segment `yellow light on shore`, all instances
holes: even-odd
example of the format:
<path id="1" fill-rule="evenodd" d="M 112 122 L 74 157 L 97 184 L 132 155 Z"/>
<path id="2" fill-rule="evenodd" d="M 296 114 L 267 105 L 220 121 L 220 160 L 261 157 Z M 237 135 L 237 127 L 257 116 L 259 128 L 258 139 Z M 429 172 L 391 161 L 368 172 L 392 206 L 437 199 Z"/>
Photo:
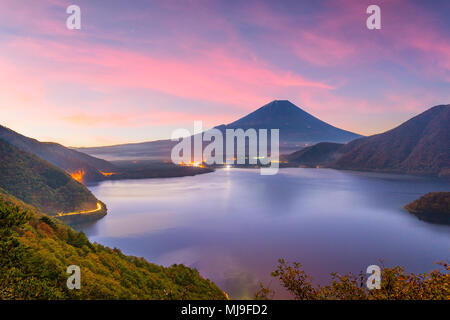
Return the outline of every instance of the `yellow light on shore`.
<path id="1" fill-rule="evenodd" d="M 80 211 L 76 212 L 62 213 L 63 212 L 59 213 L 58 212 L 58 216 L 66 216 L 71 215 L 86 214 L 93 213 L 101 210 L 102 208 L 102 206 L 100 202 L 97 202 L 97 206 L 96 209 L 90 210 Z"/>

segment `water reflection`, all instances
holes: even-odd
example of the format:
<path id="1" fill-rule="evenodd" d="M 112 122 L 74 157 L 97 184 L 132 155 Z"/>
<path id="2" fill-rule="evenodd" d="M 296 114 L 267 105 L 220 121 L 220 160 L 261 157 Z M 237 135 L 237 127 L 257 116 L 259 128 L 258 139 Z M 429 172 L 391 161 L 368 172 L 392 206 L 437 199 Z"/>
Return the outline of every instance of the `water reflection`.
<path id="1" fill-rule="evenodd" d="M 234 298 L 252 297 L 258 281 L 275 284 L 269 273 L 275 269 L 278 258 L 299 261 L 318 283 L 329 279 L 329 272 L 357 272 L 384 259 L 387 266 L 398 264 L 407 266 L 409 271 L 418 272 L 428 271 L 435 267 L 434 262 L 449 257 L 450 227 L 424 223 L 401 208 L 428 191 L 449 191 L 449 183 L 434 179 L 395 175 L 338 171 L 327 169 L 282 169 L 276 176 L 260 176 L 258 170 L 232 169 L 192 177 L 104 182 L 90 188 L 96 196 L 107 204 L 109 211 L 106 217 L 94 224 L 81 226 L 90 239 L 109 246 L 121 248 L 125 253 L 144 257 L 153 262 L 165 265 L 180 263 L 197 268 L 203 276 L 210 278 Z"/>

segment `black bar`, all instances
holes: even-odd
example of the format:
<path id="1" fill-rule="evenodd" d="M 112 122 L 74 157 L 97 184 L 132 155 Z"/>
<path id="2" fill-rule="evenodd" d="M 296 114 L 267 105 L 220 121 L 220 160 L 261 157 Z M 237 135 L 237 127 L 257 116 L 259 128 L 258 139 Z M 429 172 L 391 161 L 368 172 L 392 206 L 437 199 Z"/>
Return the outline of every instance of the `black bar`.
<path id="1" fill-rule="evenodd" d="M 370 315 L 382 318 L 386 316 L 386 312 L 396 308 L 404 316 L 418 312 L 422 312 L 429 308 L 434 314 L 441 309 L 444 315 L 450 305 L 449 301 L 306 301 L 284 300 L 255 301 L 247 300 L 215 301 L 127 301 L 122 300 L 94 301 L 0 301 L 1 310 L 9 309 L 16 315 L 33 310 L 37 312 L 64 314 L 71 314 L 83 317 L 88 314 L 90 318 L 96 315 L 104 319 L 105 312 L 116 314 L 124 313 L 131 315 L 140 314 L 141 319 L 246 319 L 262 320 L 267 319 L 321 319 L 325 316 L 342 317 L 350 315 L 363 319 Z"/>

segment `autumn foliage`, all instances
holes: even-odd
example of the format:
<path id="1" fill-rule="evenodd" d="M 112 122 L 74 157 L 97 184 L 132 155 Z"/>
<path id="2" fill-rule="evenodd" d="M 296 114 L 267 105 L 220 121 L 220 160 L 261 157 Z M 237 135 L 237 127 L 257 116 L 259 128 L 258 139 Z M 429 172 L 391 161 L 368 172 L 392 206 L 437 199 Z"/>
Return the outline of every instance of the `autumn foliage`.
<path id="1" fill-rule="evenodd" d="M 324 286 L 313 286 L 311 277 L 302 269 L 302 264 L 295 262 L 290 264 L 280 258 L 278 267 L 271 275 L 278 279 L 283 287 L 291 294 L 294 299 L 303 300 L 450 300 L 450 266 L 445 262 L 439 262 L 438 265 L 442 268 L 421 274 L 408 273 L 403 267 L 398 266 L 391 268 L 382 267 L 381 282 L 381 289 L 368 290 L 366 286 L 367 275 L 361 271 L 357 276 L 351 273 L 343 275 L 332 273 L 332 281 L 328 284 Z M 274 297 L 275 292 L 261 284 L 259 289 L 255 296 L 256 299 L 270 299 Z"/>
<path id="2" fill-rule="evenodd" d="M 5 299 L 225 299 L 226 295 L 213 283 L 201 277 L 197 270 L 181 265 L 173 265 L 167 268 L 150 263 L 142 258 L 124 255 L 119 249 L 113 249 L 90 242 L 84 233 L 75 231 L 58 220 L 42 214 L 32 207 L 5 193 L 0 188 L 0 300 Z M 66 285 L 68 275 L 66 271 L 68 266 L 73 264 L 81 268 L 81 290 L 69 290 Z"/>

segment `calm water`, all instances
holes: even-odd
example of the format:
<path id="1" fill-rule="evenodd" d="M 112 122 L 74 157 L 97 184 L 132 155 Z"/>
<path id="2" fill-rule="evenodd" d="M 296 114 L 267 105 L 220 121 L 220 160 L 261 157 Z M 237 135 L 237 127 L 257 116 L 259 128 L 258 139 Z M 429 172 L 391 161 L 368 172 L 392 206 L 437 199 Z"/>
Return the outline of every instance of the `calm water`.
<path id="1" fill-rule="evenodd" d="M 276 279 L 271 279 L 270 272 L 275 269 L 278 258 L 301 262 L 316 283 L 322 283 L 330 278 L 329 273 L 335 271 L 342 273 L 364 271 L 369 264 L 379 264 L 381 258 L 386 266 L 405 265 L 409 271 L 422 272 L 435 268 L 435 261 L 450 258 L 450 227 L 430 224 L 419 220 L 401 207 L 428 191 L 450 191 L 450 184 L 434 179 L 394 175 L 337 171 L 329 169 L 282 169 L 276 176 L 261 176 L 258 170 L 224 169 L 212 173 L 192 177 L 105 182 L 90 188 L 95 195 L 107 204 L 109 210 L 107 216 L 96 223 L 82 227 L 91 240 L 113 247 L 117 247 L 127 254 L 142 256 L 155 263 L 165 265 L 180 263 L 197 268 L 202 275 L 214 281 L 233 298 L 252 297 L 259 280 L 278 290 Z M 277 297 L 286 297 L 283 293 Z"/>

